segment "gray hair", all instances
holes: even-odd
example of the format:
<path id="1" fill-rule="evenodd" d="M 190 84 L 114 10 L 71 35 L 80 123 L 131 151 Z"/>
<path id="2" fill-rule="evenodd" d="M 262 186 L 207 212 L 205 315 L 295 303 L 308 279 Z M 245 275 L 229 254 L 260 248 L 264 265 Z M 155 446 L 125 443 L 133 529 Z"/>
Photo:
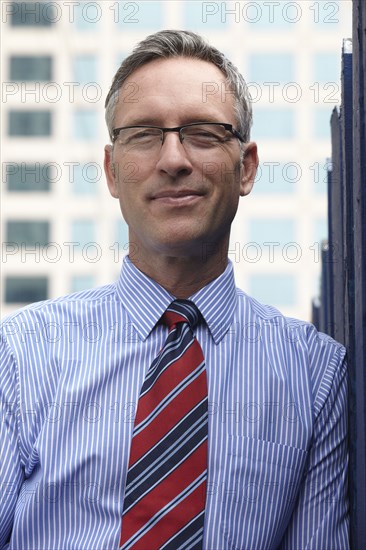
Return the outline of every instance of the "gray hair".
<path id="1" fill-rule="evenodd" d="M 234 107 L 239 131 L 247 143 L 250 138 L 250 130 L 252 123 L 252 112 L 250 95 L 245 80 L 235 66 L 218 50 L 210 45 L 199 35 L 190 31 L 176 30 L 163 30 L 148 36 L 136 46 L 130 55 L 124 59 L 116 73 L 105 103 L 106 112 L 105 116 L 108 129 L 111 139 L 114 122 L 114 115 L 120 89 L 128 77 L 137 69 L 143 65 L 155 59 L 177 57 L 189 57 L 213 63 L 219 68 L 226 77 L 225 84 L 234 95 L 235 100 Z"/>

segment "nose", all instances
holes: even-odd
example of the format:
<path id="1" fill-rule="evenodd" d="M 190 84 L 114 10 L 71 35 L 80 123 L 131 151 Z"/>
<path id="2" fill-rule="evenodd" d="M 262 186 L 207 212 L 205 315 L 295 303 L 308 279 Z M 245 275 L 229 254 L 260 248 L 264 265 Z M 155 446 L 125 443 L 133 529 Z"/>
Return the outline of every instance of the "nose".
<path id="1" fill-rule="evenodd" d="M 187 175 L 192 172 L 193 168 L 185 149 L 179 138 L 179 134 L 174 132 L 165 134 L 163 143 L 160 150 L 156 166 L 159 172 L 163 172 L 173 177 L 180 175 Z"/>

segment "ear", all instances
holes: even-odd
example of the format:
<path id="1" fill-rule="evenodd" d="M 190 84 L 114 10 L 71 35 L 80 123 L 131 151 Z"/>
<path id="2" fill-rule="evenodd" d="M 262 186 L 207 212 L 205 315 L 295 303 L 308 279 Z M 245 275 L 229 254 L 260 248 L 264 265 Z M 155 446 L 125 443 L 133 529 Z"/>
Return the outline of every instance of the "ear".
<path id="1" fill-rule="evenodd" d="M 257 150 L 257 146 L 255 142 L 248 142 L 244 147 L 244 154 L 242 162 L 242 175 L 240 185 L 240 195 L 243 196 L 248 195 L 251 191 L 253 187 L 259 161 Z"/>
<path id="2" fill-rule="evenodd" d="M 111 195 L 115 198 L 119 197 L 118 189 L 118 185 L 116 175 L 116 170 L 115 165 L 113 161 L 113 149 L 112 145 L 106 145 L 104 148 L 104 169 L 107 181 L 107 184 Z"/>

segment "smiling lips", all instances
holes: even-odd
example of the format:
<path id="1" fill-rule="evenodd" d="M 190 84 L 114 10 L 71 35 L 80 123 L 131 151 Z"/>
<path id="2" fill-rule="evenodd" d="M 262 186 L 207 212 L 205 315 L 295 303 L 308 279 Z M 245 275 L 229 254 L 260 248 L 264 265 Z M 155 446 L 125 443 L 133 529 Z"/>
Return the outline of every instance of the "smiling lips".
<path id="1" fill-rule="evenodd" d="M 157 193 L 152 196 L 152 200 L 156 201 L 160 203 L 175 206 L 184 206 L 197 201 L 198 200 L 203 197 L 203 193 L 196 190 L 189 189 L 173 190 L 169 190 L 163 191 Z"/>

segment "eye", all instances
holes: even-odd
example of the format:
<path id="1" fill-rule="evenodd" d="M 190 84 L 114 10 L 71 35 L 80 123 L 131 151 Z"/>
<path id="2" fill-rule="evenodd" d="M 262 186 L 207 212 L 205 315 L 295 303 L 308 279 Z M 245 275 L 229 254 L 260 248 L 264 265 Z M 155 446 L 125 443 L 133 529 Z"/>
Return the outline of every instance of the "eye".
<path id="1" fill-rule="evenodd" d="M 150 129 L 146 128 L 146 129 L 137 130 L 133 130 L 129 137 L 129 140 L 133 140 L 136 141 L 153 138 L 157 137 L 161 134 L 154 129 Z"/>
<path id="2" fill-rule="evenodd" d="M 197 133 L 193 133 L 192 135 L 206 139 L 218 139 L 218 136 L 211 132 L 205 131 L 198 131 Z"/>
<path id="3" fill-rule="evenodd" d="M 219 125 L 198 125 L 196 126 L 187 127 L 185 133 L 184 137 L 188 139 L 192 144 L 203 145 L 212 145 L 224 142 L 226 137 L 226 133 L 225 128 Z"/>

